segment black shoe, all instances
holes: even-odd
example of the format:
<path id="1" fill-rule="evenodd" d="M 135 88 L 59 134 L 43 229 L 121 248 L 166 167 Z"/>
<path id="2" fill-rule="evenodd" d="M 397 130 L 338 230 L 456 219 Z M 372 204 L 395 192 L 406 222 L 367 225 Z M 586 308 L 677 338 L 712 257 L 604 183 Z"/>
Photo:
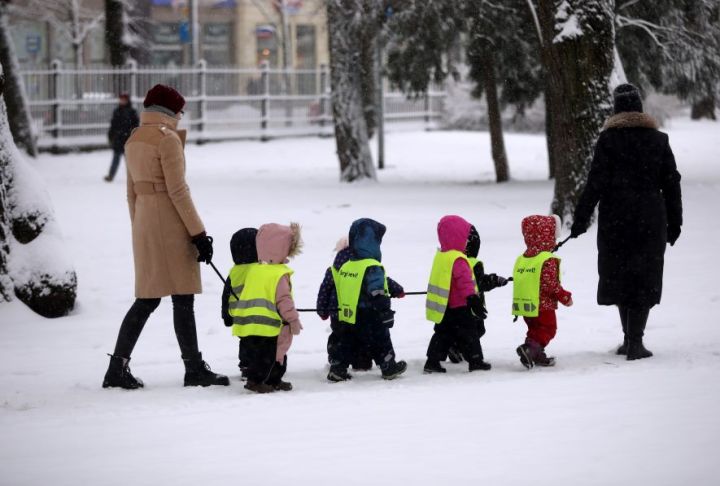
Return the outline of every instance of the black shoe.
<path id="1" fill-rule="evenodd" d="M 352 375 L 349 374 L 346 368 L 336 367 L 331 367 L 329 372 L 327 376 L 328 381 L 336 383 L 341 382 L 348 381 L 352 379 Z"/>
<path id="2" fill-rule="evenodd" d="M 528 369 L 533 369 L 534 365 L 530 348 L 527 344 L 522 344 L 516 348 L 516 352 L 519 357 L 522 364 Z"/>
<path id="3" fill-rule="evenodd" d="M 448 371 L 437 361 L 432 361 L 428 359 L 425 364 L 423 371 L 425 374 L 440 373 L 445 373 Z"/>
<path id="4" fill-rule="evenodd" d="M 113 178 L 108 175 L 107 174 L 104 178 L 105 181 L 108 182 L 112 182 L 113 180 Z"/>
<path id="5" fill-rule="evenodd" d="M 555 358 L 547 356 L 543 349 L 533 360 L 535 366 L 544 367 L 551 367 L 555 366 Z"/>
<path id="6" fill-rule="evenodd" d="M 652 352 L 644 347 L 642 339 L 635 341 L 629 341 L 627 349 L 627 360 L 634 360 L 648 358 L 653 356 Z"/>
<path id="7" fill-rule="evenodd" d="M 275 390 L 273 386 L 264 383 L 260 383 L 249 381 L 245 384 L 244 388 L 250 391 L 260 394 L 264 394 L 273 392 Z"/>
<path id="8" fill-rule="evenodd" d="M 448 357 L 451 362 L 455 364 L 461 363 L 463 361 L 463 357 L 461 353 L 456 347 L 452 346 L 448 351 Z"/>
<path id="9" fill-rule="evenodd" d="M 183 359 L 186 370 L 184 380 L 184 386 L 201 386 L 205 387 L 213 385 L 229 386 L 230 383 L 228 377 L 223 375 L 212 372 L 209 365 L 203 359 L 200 353 L 197 358 L 191 359 Z"/>
<path id="10" fill-rule="evenodd" d="M 382 378 L 386 380 L 391 380 L 396 378 L 405 372 L 407 368 L 407 363 L 403 360 L 396 362 L 393 360 L 381 367 L 382 374 Z"/>
<path id="11" fill-rule="evenodd" d="M 280 380 L 278 383 L 272 385 L 273 389 L 276 391 L 290 391 L 294 388 L 293 387 L 292 383 Z"/>
<path id="12" fill-rule="evenodd" d="M 144 387 L 142 380 L 133 376 L 128 365 L 131 358 L 123 358 L 118 356 L 110 355 L 110 363 L 102 384 L 102 388 L 107 388 L 114 387 L 126 389 L 135 389 Z"/>
<path id="13" fill-rule="evenodd" d="M 478 370 L 487 371 L 491 369 L 492 368 L 491 364 L 481 360 L 477 361 L 471 362 L 469 364 L 469 372 L 477 371 Z"/>
<path id="14" fill-rule="evenodd" d="M 616 352 L 617 355 L 627 355 L 628 351 L 628 340 L 627 336 L 625 337 L 624 338 L 623 343 L 619 346 Z"/>

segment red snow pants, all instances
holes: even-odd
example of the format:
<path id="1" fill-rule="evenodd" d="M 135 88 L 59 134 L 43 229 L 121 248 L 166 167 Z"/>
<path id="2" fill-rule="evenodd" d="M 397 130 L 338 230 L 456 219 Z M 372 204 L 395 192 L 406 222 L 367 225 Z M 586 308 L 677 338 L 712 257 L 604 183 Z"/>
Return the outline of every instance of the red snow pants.
<path id="1" fill-rule="evenodd" d="M 557 323 L 555 310 L 540 310 L 538 317 L 523 317 L 528 327 L 528 330 L 526 336 L 526 340 L 531 340 L 545 348 L 555 336 L 557 331 Z"/>

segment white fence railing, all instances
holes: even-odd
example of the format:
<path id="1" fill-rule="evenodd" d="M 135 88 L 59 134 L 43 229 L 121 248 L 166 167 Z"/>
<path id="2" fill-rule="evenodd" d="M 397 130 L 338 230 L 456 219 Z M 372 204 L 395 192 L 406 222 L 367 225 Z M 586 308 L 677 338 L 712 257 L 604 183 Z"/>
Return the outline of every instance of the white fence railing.
<path id="1" fill-rule="evenodd" d="M 332 112 L 330 104 L 329 69 L 325 66 L 308 70 L 296 69 L 286 70 L 272 69 L 265 65 L 257 69 L 208 67 L 203 60 L 196 67 L 140 67 L 133 63 L 123 68 L 106 67 L 77 69 L 65 67 L 56 60 L 48 70 L 21 70 L 40 146 L 44 148 L 101 146 L 107 143 L 106 136 L 112 112 L 116 105 L 118 92 L 128 92 L 136 106 L 140 104 L 146 91 L 156 83 L 172 85 L 184 94 L 187 102 L 183 124 L 189 130 L 188 139 L 200 142 L 209 140 L 250 138 L 263 139 L 287 136 L 332 134 Z M 400 122 L 409 122 L 427 126 L 438 121 L 443 110 L 445 94 L 441 87 L 435 87 L 423 96 L 410 99 L 400 93 L 384 90 L 384 116 L 389 125 L 396 125 Z"/>

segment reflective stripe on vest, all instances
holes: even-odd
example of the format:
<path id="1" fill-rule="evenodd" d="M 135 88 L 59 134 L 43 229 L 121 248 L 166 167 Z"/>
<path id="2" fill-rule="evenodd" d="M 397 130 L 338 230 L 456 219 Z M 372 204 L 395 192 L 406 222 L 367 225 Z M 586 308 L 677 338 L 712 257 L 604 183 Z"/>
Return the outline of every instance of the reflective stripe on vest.
<path id="1" fill-rule="evenodd" d="M 533 257 L 526 257 L 521 255 L 516 261 L 513 272 L 513 293 L 512 314 L 516 316 L 535 317 L 539 315 L 541 277 L 543 264 L 548 260 L 552 258 L 560 259 L 550 252 L 542 252 Z"/>
<path id="2" fill-rule="evenodd" d="M 336 289 L 339 310 L 338 317 L 340 321 L 350 324 L 356 324 L 357 310 L 365 273 L 368 268 L 378 266 L 383 268 L 382 264 L 378 261 L 374 259 L 362 259 L 364 260 L 348 261 L 337 271 L 333 266 L 331 269 Z M 384 284 L 385 294 L 389 296 L 387 278 L 385 275 Z"/>
<path id="3" fill-rule="evenodd" d="M 455 250 L 450 250 L 445 252 L 438 251 L 435 256 L 427 289 L 426 308 L 426 318 L 430 321 L 438 324 L 443 320 L 448 303 L 452 278 L 452 273 L 454 264 L 457 259 L 464 259 L 471 267 L 471 273 L 475 287 L 477 293 L 478 289 L 472 269 L 472 265 L 468 258 L 462 252 Z"/>
<path id="4" fill-rule="evenodd" d="M 229 299 L 229 314 L 233 317 L 232 335 L 240 337 L 256 336 L 267 337 L 279 336 L 283 323 L 282 319 L 277 309 L 276 296 L 278 283 L 283 276 L 293 274 L 292 270 L 284 264 L 273 264 L 256 263 L 247 265 L 243 281 L 239 270 L 237 274 L 237 280 L 233 280 L 233 274 L 231 270 L 231 285 L 241 288 L 238 301 L 231 295 Z"/>

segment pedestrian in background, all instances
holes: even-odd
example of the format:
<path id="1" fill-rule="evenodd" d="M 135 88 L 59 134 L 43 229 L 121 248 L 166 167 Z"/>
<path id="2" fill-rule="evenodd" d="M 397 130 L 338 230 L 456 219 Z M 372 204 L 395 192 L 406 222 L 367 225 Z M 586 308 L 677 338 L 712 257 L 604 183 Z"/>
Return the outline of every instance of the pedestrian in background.
<path id="1" fill-rule="evenodd" d="M 119 166 L 121 157 L 124 155 L 124 147 L 132 132 L 135 128 L 139 126 L 139 118 L 137 112 L 132 106 L 130 96 L 126 93 L 120 93 L 118 106 L 114 109 L 108 134 L 108 139 L 113 151 L 113 155 L 109 172 L 105 179 L 106 182 L 112 182 L 115 176 Z"/>

